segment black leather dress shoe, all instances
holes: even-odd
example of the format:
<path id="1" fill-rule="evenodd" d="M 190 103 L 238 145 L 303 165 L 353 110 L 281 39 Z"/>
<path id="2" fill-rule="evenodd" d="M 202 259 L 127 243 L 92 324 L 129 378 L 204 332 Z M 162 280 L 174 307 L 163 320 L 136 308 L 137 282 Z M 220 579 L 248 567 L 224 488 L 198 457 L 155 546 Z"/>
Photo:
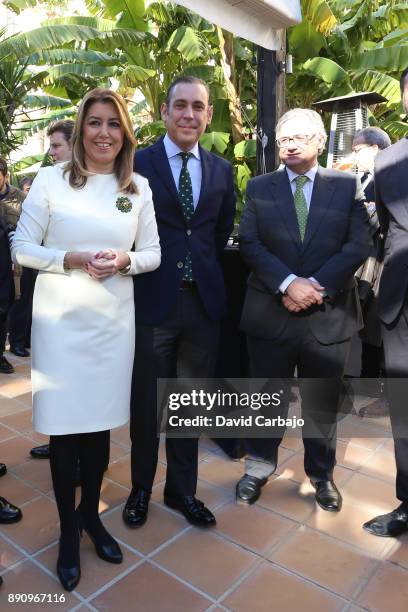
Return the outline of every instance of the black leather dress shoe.
<path id="1" fill-rule="evenodd" d="M 0 372 L 4 374 L 9 374 L 14 373 L 14 368 L 10 362 L 3 356 L 5 355 L 1 355 L 0 358 Z"/>
<path id="2" fill-rule="evenodd" d="M 236 497 L 237 501 L 242 502 L 248 504 L 252 504 L 257 501 L 261 494 L 261 489 L 263 485 L 267 483 L 267 478 L 259 478 L 246 474 L 239 480 L 236 486 Z"/>
<path id="3" fill-rule="evenodd" d="M 311 481 L 312 485 L 316 489 L 315 498 L 319 506 L 324 510 L 332 512 L 340 512 L 342 505 L 342 497 L 336 486 L 333 481 L 319 481 L 315 482 Z"/>
<path id="4" fill-rule="evenodd" d="M 22 513 L 20 509 L 9 502 L 4 498 L 0 496 L 0 524 L 7 524 L 14 523 L 20 521 L 22 517 Z"/>
<path id="5" fill-rule="evenodd" d="M 137 489 L 133 489 L 129 497 L 123 510 L 122 516 L 125 524 L 133 528 L 141 527 L 146 522 L 148 513 L 148 509 L 150 498 L 150 493 L 141 487 Z"/>
<path id="6" fill-rule="evenodd" d="M 210 510 L 199 500 L 195 496 L 173 497 L 165 495 L 164 500 L 165 505 L 182 513 L 189 523 L 197 527 L 207 528 L 216 525 L 216 519 Z"/>
<path id="7" fill-rule="evenodd" d="M 30 353 L 23 345 L 19 344 L 13 344 L 15 345 L 10 345 L 10 352 L 11 352 L 17 356 L 22 357 L 27 357 L 31 354 Z"/>
<path id="8" fill-rule="evenodd" d="M 398 508 L 387 514 L 377 516 L 364 524 L 363 528 L 370 533 L 377 536 L 386 537 L 396 537 L 408 530 L 408 503 L 403 502 Z"/>
<path id="9" fill-rule="evenodd" d="M 6 474 L 7 470 L 7 468 L 5 464 L 4 463 L 0 463 L 0 477 L 4 476 Z"/>
<path id="10" fill-rule="evenodd" d="M 50 453 L 49 448 L 49 444 L 45 444 L 33 448 L 30 450 L 30 454 L 33 458 L 40 459 L 49 459 Z"/>

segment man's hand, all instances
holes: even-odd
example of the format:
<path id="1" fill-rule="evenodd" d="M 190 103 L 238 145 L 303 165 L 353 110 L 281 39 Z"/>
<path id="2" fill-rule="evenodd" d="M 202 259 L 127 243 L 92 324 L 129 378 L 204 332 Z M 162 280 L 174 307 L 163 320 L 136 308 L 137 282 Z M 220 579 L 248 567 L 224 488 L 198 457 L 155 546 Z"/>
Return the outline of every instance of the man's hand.
<path id="1" fill-rule="evenodd" d="M 323 298 L 322 293 L 325 289 L 318 283 L 302 277 L 298 277 L 290 283 L 286 290 L 286 292 L 289 297 L 294 302 L 303 310 L 314 304 L 323 304 Z"/>
<path id="2" fill-rule="evenodd" d="M 303 309 L 295 303 L 288 295 L 283 295 L 282 299 L 282 303 L 286 309 L 290 312 L 299 312 Z"/>

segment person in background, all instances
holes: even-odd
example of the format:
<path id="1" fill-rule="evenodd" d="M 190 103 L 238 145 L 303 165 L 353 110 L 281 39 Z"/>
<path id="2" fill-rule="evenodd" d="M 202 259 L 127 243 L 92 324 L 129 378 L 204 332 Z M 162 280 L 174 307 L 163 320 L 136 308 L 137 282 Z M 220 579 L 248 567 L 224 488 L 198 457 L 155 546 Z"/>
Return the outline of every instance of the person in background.
<path id="1" fill-rule="evenodd" d="M 21 206 L 26 196 L 21 190 L 10 184 L 9 179 L 8 165 L 4 158 L 0 156 L 0 221 L 5 229 L 9 233 L 15 230 L 21 211 Z M 10 314 L 10 310 L 0 313 L 0 372 L 4 374 L 10 374 L 14 372 L 13 366 L 4 355 L 7 335 L 7 319 Z M 13 303 L 10 308 L 15 307 Z"/>
<path id="2" fill-rule="evenodd" d="M 21 191 L 27 195 L 31 187 L 33 180 L 27 176 L 20 181 L 20 187 Z"/>
<path id="3" fill-rule="evenodd" d="M 359 290 L 363 311 L 364 327 L 360 333 L 362 343 L 361 362 L 361 379 L 378 379 L 378 384 L 374 386 L 373 381 L 368 380 L 368 391 L 377 395 L 378 399 L 359 409 L 359 416 L 374 417 L 387 415 L 389 411 L 387 401 L 382 391 L 382 385 L 379 379 L 383 368 L 383 351 L 381 333 L 381 323 L 377 313 L 378 297 L 378 279 L 380 272 L 383 255 L 383 244 L 375 204 L 374 169 L 375 160 L 378 153 L 391 145 L 391 141 L 386 131 L 374 126 L 361 129 L 356 132 L 352 146 L 366 201 L 367 211 L 369 215 L 371 232 L 374 242 L 370 255 L 358 275 L 359 279 Z"/>
<path id="4" fill-rule="evenodd" d="M 109 563 L 121 564 L 123 557 L 120 547 L 101 522 L 98 511 L 102 480 L 109 450 L 109 429 L 128 423 L 135 333 L 133 284 L 130 276 L 154 270 L 160 265 L 160 247 L 151 193 L 147 180 L 133 172 L 135 141 L 131 119 L 124 99 L 113 90 L 98 88 L 87 93 L 80 104 L 72 141 L 73 156 L 70 162 L 40 169 L 35 179 L 22 212 L 12 244 L 14 261 L 40 270 L 35 287 L 33 307 L 32 349 L 33 424 L 35 430 L 50 436 L 50 465 L 61 530 L 57 568 L 58 576 L 65 590 L 72 591 L 80 580 L 80 534 L 84 528 L 93 543 L 98 556 Z M 75 473 L 79 457 L 81 468 L 81 502 L 75 509 Z"/>

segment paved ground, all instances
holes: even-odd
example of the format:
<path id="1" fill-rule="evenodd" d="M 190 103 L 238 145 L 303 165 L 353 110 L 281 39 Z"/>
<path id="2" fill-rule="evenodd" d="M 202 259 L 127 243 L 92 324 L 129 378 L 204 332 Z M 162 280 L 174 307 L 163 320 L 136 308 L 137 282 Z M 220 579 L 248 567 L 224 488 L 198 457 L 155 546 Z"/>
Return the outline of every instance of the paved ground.
<path id="1" fill-rule="evenodd" d="M 8 600 L 9 593 L 44 593 L 65 596 L 65 602 L 52 604 L 52 609 L 133 610 L 146 612 L 216 610 L 302 612 L 360 611 L 365 610 L 404 612 L 408 609 L 408 536 L 397 540 L 372 537 L 360 528 L 364 521 L 395 506 L 394 487 L 395 466 L 387 419 L 374 423 L 349 416 L 347 431 L 354 431 L 353 439 L 339 439 L 335 478 L 344 495 L 344 505 L 341 514 L 326 513 L 316 506 L 310 486 L 304 477 L 301 440 L 287 437 L 281 450 L 278 474 L 268 483 L 258 503 L 250 508 L 235 505 L 234 485 L 242 473 L 242 464 L 230 461 L 208 440 L 201 442 L 198 495 L 216 512 L 218 526 L 210 533 L 191 528 L 179 514 L 168 509 L 162 503 L 163 479 L 165 475 L 165 456 L 162 449 L 148 522 L 141 530 L 128 530 L 122 523 L 121 510 L 129 491 L 130 479 L 128 427 L 112 431 L 111 464 L 104 480 L 100 510 L 105 524 L 121 544 L 124 554 L 124 563 L 116 567 L 97 558 L 86 535 L 81 542 L 82 579 L 76 591 L 69 594 L 62 591 L 55 575 L 58 533 L 58 518 L 53 495 L 48 462 L 29 459 L 29 450 L 33 445 L 46 442 L 46 438 L 32 431 L 31 418 L 30 372 L 28 360 L 10 357 L 17 369 L 14 375 L 0 375 L 0 460 L 8 464 L 8 474 L 0 480 L 0 494 L 22 507 L 24 518 L 19 524 L 0 527 L 0 572 L 5 579 L 0 594 L 0 609 L 13 609 Z M 44 603 L 19 606 L 28 610 L 43 609 Z"/>

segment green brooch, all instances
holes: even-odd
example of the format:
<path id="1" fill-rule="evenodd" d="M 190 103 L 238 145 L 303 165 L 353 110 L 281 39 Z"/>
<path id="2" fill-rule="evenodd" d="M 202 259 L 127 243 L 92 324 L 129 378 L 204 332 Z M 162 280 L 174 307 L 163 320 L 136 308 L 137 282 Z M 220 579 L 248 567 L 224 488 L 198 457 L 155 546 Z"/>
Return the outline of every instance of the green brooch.
<path id="1" fill-rule="evenodd" d="M 127 196 L 121 196 L 117 198 L 116 203 L 116 208 L 120 211 L 126 213 L 131 211 L 132 207 L 132 203 Z"/>

